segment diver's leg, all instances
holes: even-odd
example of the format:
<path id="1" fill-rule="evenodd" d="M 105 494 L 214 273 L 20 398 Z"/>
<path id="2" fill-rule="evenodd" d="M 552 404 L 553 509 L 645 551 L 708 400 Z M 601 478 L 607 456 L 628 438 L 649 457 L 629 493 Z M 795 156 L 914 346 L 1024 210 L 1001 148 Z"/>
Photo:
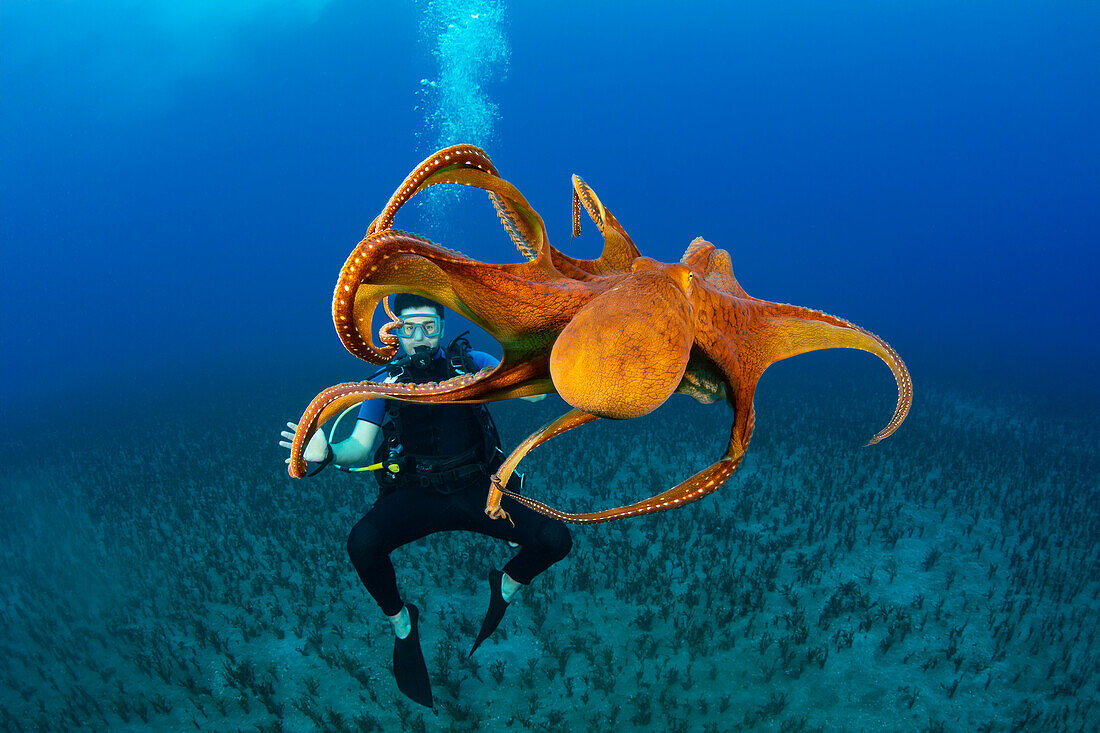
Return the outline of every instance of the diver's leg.
<path id="1" fill-rule="evenodd" d="M 552 565 L 565 557 L 572 548 L 571 532 L 566 524 L 524 506 L 506 495 L 502 501 L 502 506 L 507 512 L 511 520 L 492 519 L 482 511 L 462 512 L 464 523 L 461 528 L 520 544 L 520 551 L 502 568 L 505 574 L 519 584 L 526 585 Z"/>
<path id="2" fill-rule="evenodd" d="M 347 553 L 363 584 L 385 614 L 392 617 L 402 612 L 403 604 L 398 590 L 394 568 L 388 556 L 394 549 L 446 527 L 441 519 L 446 506 L 437 493 L 418 487 L 405 487 L 379 499 L 351 530 L 347 543 Z"/>
<path id="3" fill-rule="evenodd" d="M 470 654 L 494 631 L 501 621 L 513 594 L 520 586 L 530 583 L 533 578 L 570 552 L 572 544 L 571 534 L 565 524 L 526 507 L 506 496 L 501 503 L 507 513 L 507 519 L 492 519 L 481 510 L 480 503 L 458 500 L 463 511 L 455 513 L 457 528 L 470 530 L 521 545 L 520 552 L 501 570 L 492 570 L 489 574 L 490 597 L 488 609 Z M 478 498 L 476 492 L 465 492 L 457 496 Z"/>
<path id="4" fill-rule="evenodd" d="M 441 528 L 440 518 L 445 507 L 437 494 L 418 488 L 400 489 L 378 501 L 352 529 L 347 544 L 348 555 L 364 585 L 393 625 L 396 635 L 393 654 L 393 672 L 399 689 L 414 701 L 430 707 L 432 703 L 431 687 L 420 646 L 418 629 L 419 611 L 414 605 L 403 603 L 397 587 L 395 573 L 389 554 L 398 547 L 425 536 Z"/>

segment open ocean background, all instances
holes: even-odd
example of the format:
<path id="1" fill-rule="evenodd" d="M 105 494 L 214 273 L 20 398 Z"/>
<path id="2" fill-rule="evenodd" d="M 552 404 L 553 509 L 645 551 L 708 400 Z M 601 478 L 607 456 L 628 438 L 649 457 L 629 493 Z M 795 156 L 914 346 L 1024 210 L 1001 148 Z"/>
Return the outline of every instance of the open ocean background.
<path id="1" fill-rule="evenodd" d="M 4 0 L 0 9 L 0 471 L 0 730 L 367 730 L 924 731 L 1100 730 L 1100 387 L 1100 133 L 1100 4 L 1094 1 L 609 3 L 365 2 Z M 331 324 L 331 294 L 340 266 L 403 177 L 434 149 L 456 142 L 478 143 L 545 219 L 553 243 L 569 255 L 595 257 L 603 244 L 593 224 L 570 242 L 570 173 L 582 175 L 648 256 L 670 263 L 699 235 L 730 252 L 739 282 L 755 297 L 812 307 L 854 322 L 888 340 L 911 368 L 916 394 L 908 422 L 880 446 L 859 447 L 888 420 L 896 394 L 888 369 L 868 354 L 846 350 L 810 354 L 774 365 L 757 390 L 757 429 L 744 464 L 720 492 L 674 512 L 573 530 L 574 552 L 518 594 L 500 630 L 470 661 L 464 656 L 485 608 L 484 573 L 511 555 L 503 542 L 457 534 L 430 537 L 393 554 L 403 594 L 423 610 L 421 633 L 437 705 L 413 710 L 389 675 L 392 632 L 346 560 L 346 534 L 375 498 L 373 480 L 331 472 L 303 482 L 287 478 L 277 434 L 323 388 L 373 371 L 344 351 Z M 676 397 L 647 418 L 584 427 L 530 455 L 526 493 L 571 511 L 592 511 L 656 494 L 716 459 L 727 441 L 731 413 Z M 401 212 L 396 224 L 487 262 L 519 260 L 484 193 L 435 194 Z M 554 398 L 493 407 L 508 449 L 567 407 Z M 481 334 L 474 347 L 500 351 Z"/>

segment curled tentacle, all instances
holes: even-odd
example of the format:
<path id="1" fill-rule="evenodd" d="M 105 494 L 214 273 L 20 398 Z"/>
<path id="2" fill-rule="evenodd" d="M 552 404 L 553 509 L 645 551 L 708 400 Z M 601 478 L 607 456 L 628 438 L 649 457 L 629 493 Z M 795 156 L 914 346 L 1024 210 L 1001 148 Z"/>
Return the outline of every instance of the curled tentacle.
<path id="1" fill-rule="evenodd" d="M 333 321 L 343 344 L 351 353 L 371 363 L 387 363 L 397 352 L 397 340 L 388 329 L 382 328 L 383 346 L 371 343 L 372 321 L 378 305 L 387 295 L 400 292 L 422 295 L 460 313 L 491 333 L 508 350 L 513 347 L 521 351 L 549 345 L 554 335 L 595 293 L 591 287 L 561 279 L 560 272 L 545 267 L 547 260 L 498 265 L 477 262 L 418 236 L 395 230 L 382 230 L 363 239 L 349 257 L 341 271 L 333 296 Z M 500 318 L 504 307 L 516 311 L 508 321 Z M 552 290 L 544 284 L 552 281 L 557 284 Z"/>
<path id="2" fill-rule="evenodd" d="M 745 427 L 735 422 L 728 450 L 723 458 L 687 479 L 676 486 L 648 499 L 595 512 L 581 513 L 570 513 L 561 511 L 538 501 L 511 491 L 501 490 L 503 494 L 509 496 L 525 506 L 548 516 L 566 522 L 580 524 L 596 524 L 631 517 L 667 511 L 698 500 L 720 488 L 736 470 L 744 455 L 744 446 L 747 442 Z M 746 434 L 751 434 L 751 417 L 746 417 L 749 427 Z M 565 431 L 561 430 L 550 435 L 546 439 Z M 569 413 L 557 422 L 567 418 L 573 413 Z M 553 423 L 544 430 L 554 427 Z M 569 425 L 568 429 L 577 425 Z"/>
<path id="3" fill-rule="evenodd" d="M 840 318 L 806 308 L 780 304 L 766 304 L 762 301 L 756 301 L 764 315 L 759 321 L 761 342 L 767 345 L 766 353 L 767 359 L 760 369 L 761 374 L 770 364 L 786 358 L 816 350 L 832 348 L 851 348 L 866 351 L 879 357 L 890 369 L 896 381 L 898 393 L 895 409 L 887 425 L 869 440 L 868 445 L 875 444 L 892 434 L 904 421 L 912 404 L 913 384 L 907 368 L 898 353 L 884 340 L 872 333 Z"/>
<path id="4" fill-rule="evenodd" d="M 625 230 L 615 217 L 602 203 L 588 184 L 579 176 L 574 174 L 572 178 L 573 188 L 573 236 L 579 236 L 581 223 L 580 211 L 582 205 L 604 237 L 604 247 L 599 259 L 589 261 L 573 260 L 575 264 L 582 269 L 597 274 L 629 272 L 633 261 L 641 255 Z"/>
<path id="5" fill-rule="evenodd" d="M 437 151 L 420 163 L 406 178 L 390 198 L 382 212 L 371 224 L 367 231 L 367 235 L 391 228 L 397 211 L 415 195 L 429 186 L 444 182 L 437 177 L 438 173 L 464 169 L 474 169 L 484 171 L 491 175 L 498 175 L 496 168 L 485 152 L 473 145 L 460 144 Z"/>
<path id="6" fill-rule="evenodd" d="M 720 488 L 738 468 L 747 449 L 755 424 L 753 401 L 755 383 L 742 383 L 728 398 L 735 415 L 726 451 L 722 458 L 674 487 L 645 500 L 596 512 L 582 513 L 563 512 L 530 498 L 506 490 L 502 492 L 529 508 L 562 521 L 581 524 L 593 524 L 670 510 L 698 500 Z M 737 366 L 727 353 L 708 365 L 708 369 L 721 374 L 730 385 L 738 382 L 732 370 Z"/>
<path id="7" fill-rule="evenodd" d="M 398 337 L 393 334 L 393 331 L 402 325 L 400 317 L 393 312 L 389 305 L 388 298 L 384 297 L 381 301 L 385 312 L 391 320 L 379 328 L 379 338 L 384 344 L 391 345 L 395 345 L 399 342 Z"/>
<path id="8" fill-rule="evenodd" d="M 565 432 L 598 419 L 597 416 L 574 409 L 551 422 L 526 438 L 503 462 L 493 479 L 486 505 L 486 513 L 492 516 L 499 507 L 501 497 L 511 477 L 521 460 L 536 447 Z"/>
<path id="9" fill-rule="evenodd" d="M 500 177 L 497 170 L 485 152 L 473 145 L 456 145 L 439 151 L 423 161 L 403 182 L 391 197 L 383 211 L 371 224 L 367 231 L 369 235 L 392 228 L 394 219 L 400 208 L 418 193 L 433 185 L 449 183 L 481 188 L 487 191 L 507 232 L 521 253 L 530 260 L 536 260 L 541 255 L 549 259 L 549 245 L 542 219 L 515 187 Z"/>
<path id="10" fill-rule="evenodd" d="M 365 237 L 352 252 L 342 268 L 334 291 L 332 311 L 334 325 L 345 348 L 354 355 L 366 361 L 377 364 L 388 363 L 397 353 L 399 340 L 392 332 L 394 323 L 398 320 L 391 312 L 391 323 L 381 328 L 378 334 L 383 346 L 376 346 L 370 340 L 373 314 L 378 304 L 389 294 L 402 291 L 404 283 L 413 282 L 417 272 L 402 271 L 401 256 L 438 252 L 440 257 L 455 257 L 453 253 L 436 246 L 426 239 L 392 230 L 384 230 Z M 439 298 L 448 290 L 444 277 L 436 277 L 424 288 L 420 288 L 418 294 Z M 411 263 L 412 268 L 423 270 L 427 266 Z"/>
<path id="11" fill-rule="evenodd" d="M 344 383 L 332 386 L 318 394 L 310 403 L 299 420 L 291 448 L 290 476 L 297 478 L 303 476 L 306 469 L 303 453 L 310 438 L 322 425 L 354 404 L 373 399 L 384 398 L 415 402 L 478 402 L 533 395 L 548 392 L 545 383 L 532 379 L 532 369 L 523 365 L 509 367 L 503 363 L 493 368 L 486 368 L 472 374 L 462 374 L 443 381 L 413 384 L 396 383 L 390 384 L 367 381 Z"/>

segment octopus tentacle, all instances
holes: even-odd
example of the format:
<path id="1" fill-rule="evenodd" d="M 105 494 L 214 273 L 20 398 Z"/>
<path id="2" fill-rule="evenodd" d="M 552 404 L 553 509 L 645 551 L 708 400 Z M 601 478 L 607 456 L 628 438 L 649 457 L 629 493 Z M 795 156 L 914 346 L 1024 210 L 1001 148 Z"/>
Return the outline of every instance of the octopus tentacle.
<path id="1" fill-rule="evenodd" d="M 730 404 L 734 411 L 734 419 L 726 452 L 722 458 L 674 487 L 650 498 L 630 504 L 590 513 L 567 513 L 494 484 L 493 489 L 536 511 L 565 522 L 581 524 L 593 524 L 670 510 L 698 500 L 720 488 L 736 470 L 743 459 L 755 426 L 753 399 L 756 382 L 742 382 L 736 393 L 730 395 Z M 585 422 L 574 411 L 563 416 L 527 439 L 522 446 L 530 445 L 526 452 L 545 441 Z M 713 365 L 733 384 L 734 380 L 731 371 L 735 365 L 727 358 L 723 358 Z M 491 513 L 488 504 L 485 512 Z M 490 500 L 495 494 L 490 490 Z"/>
<path id="2" fill-rule="evenodd" d="M 497 193 L 490 192 L 489 195 L 497 211 L 499 219 L 515 245 L 520 252 L 531 261 L 537 259 L 540 248 L 538 243 L 536 243 L 529 229 L 520 218 L 516 209 Z"/>
<path id="3" fill-rule="evenodd" d="M 431 181 L 432 177 L 441 171 L 470 167 L 487 172 L 492 175 L 497 175 L 497 170 L 485 152 L 473 145 L 461 144 L 439 150 L 420 163 L 406 178 L 390 198 L 382 212 L 371 224 L 367 231 L 368 235 L 383 230 L 391 228 L 397 211 L 422 189 L 441 181 Z"/>
<path id="4" fill-rule="evenodd" d="M 579 177 L 574 174 L 573 179 L 572 204 L 572 222 L 571 239 L 580 235 L 582 230 L 581 223 L 582 222 L 580 213 L 582 206 L 577 188 L 577 181 Z"/>
<path id="5" fill-rule="evenodd" d="M 731 436 L 730 448 L 723 458 L 672 488 L 650 498 L 630 504 L 589 513 L 570 513 L 561 511 L 531 498 L 505 490 L 501 492 L 529 508 L 561 521 L 579 524 L 596 524 L 631 517 L 667 511 L 698 500 L 720 488 L 739 466 L 745 452 Z"/>
<path id="6" fill-rule="evenodd" d="M 522 254 L 530 260 L 550 260 L 550 248 L 544 222 L 514 185 L 496 175 L 491 175 L 479 170 L 468 169 L 441 172 L 434 177 L 431 183 L 450 183 L 480 188 L 488 192 L 504 228 Z"/>
<path id="7" fill-rule="evenodd" d="M 597 420 L 598 416 L 587 413 L 577 409 L 573 409 L 533 433 L 514 449 L 497 470 L 487 499 L 485 511 L 492 516 L 499 508 L 501 497 L 514 471 L 525 456 L 538 446 L 570 430 Z"/>
<path id="8" fill-rule="evenodd" d="M 440 382 L 390 384 L 368 381 L 342 383 L 328 388 L 317 395 L 306 408 L 298 423 L 291 449 L 290 476 L 298 478 L 305 474 L 306 465 L 302 454 L 310 438 L 323 424 L 356 403 L 382 398 L 413 402 L 482 402 L 528 396 L 551 391 L 545 380 L 538 379 L 538 368 L 525 363 L 512 364 L 507 359 L 495 367 L 483 369 L 473 374 L 462 374 Z"/>
<path id="9" fill-rule="evenodd" d="M 348 258 L 341 270 L 333 295 L 333 321 L 340 339 L 349 352 L 366 361 L 377 364 L 387 363 L 397 352 L 397 339 L 388 333 L 381 333 L 382 347 L 371 343 L 372 319 L 379 303 L 390 293 L 405 292 L 422 295 L 453 309 L 484 327 L 490 325 L 485 314 L 493 311 L 490 294 L 524 286 L 533 291 L 543 282 L 553 278 L 540 261 L 503 265 L 481 263 L 415 235 L 395 230 L 385 230 L 366 236 Z M 467 291 L 463 296 L 456 289 L 464 286 Z M 583 296 L 584 288 L 577 287 L 576 293 Z"/>
<path id="10" fill-rule="evenodd" d="M 886 426 L 870 439 L 866 445 L 875 444 L 892 434 L 902 423 L 910 410 L 913 394 L 913 383 L 908 370 L 898 353 L 884 340 L 872 333 L 843 319 L 803 307 L 757 301 L 757 306 L 764 315 L 759 321 L 761 342 L 766 345 L 766 361 L 758 367 L 761 374 L 770 364 L 796 355 L 827 348 L 851 348 L 866 351 L 879 357 L 890 369 L 897 383 L 898 395 L 894 412 Z"/>
<path id="11" fill-rule="evenodd" d="M 330 387 L 319 394 L 310 402 L 300 419 L 291 445 L 288 472 L 292 478 L 301 478 L 306 475 L 307 466 L 303 453 L 311 438 L 323 424 L 336 415 L 358 403 L 381 396 L 373 393 L 356 393 L 354 388 L 362 383 L 344 383 Z"/>
<path id="12" fill-rule="evenodd" d="M 575 173 L 572 177 L 573 189 L 573 236 L 579 236 L 581 228 L 580 210 L 582 205 L 604 237 L 604 247 L 599 259 L 587 261 L 573 260 L 580 268 L 595 273 L 628 272 L 633 261 L 641 255 L 629 236 L 615 217 L 602 203 L 588 184 Z"/>
<path id="13" fill-rule="evenodd" d="M 433 185 L 449 183 L 481 188 L 487 191 L 507 232 L 521 253 L 530 260 L 538 259 L 541 253 L 548 258 L 548 240 L 542 219 L 515 187 L 501 178 L 492 162 L 484 151 L 472 145 L 456 145 L 439 151 L 423 161 L 403 182 L 391 197 L 383 211 L 371 224 L 367 231 L 367 235 L 392 228 L 397 211 L 418 193 Z"/>
<path id="14" fill-rule="evenodd" d="M 363 360 L 377 364 L 387 363 L 397 354 L 398 338 L 384 328 L 380 332 L 381 348 L 370 342 L 371 320 L 378 303 L 391 293 L 398 290 L 398 285 L 408 279 L 405 274 L 399 274 L 391 261 L 403 254 L 420 254 L 437 251 L 441 257 L 455 257 L 456 255 L 420 237 L 393 230 L 385 230 L 368 235 L 360 242 L 342 267 L 334 292 L 332 309 L 333 321 L 340 339 L 348 351 Z M 426 284 L 419 294 L 445 297 L 449 288 L 445 286 L 445 278 L 436 278 Z M 383 287 L 373 288 L 361 287 L 365 281 L 382 283 Z M 447 300 L 454 301 L 453 293 Z"/>

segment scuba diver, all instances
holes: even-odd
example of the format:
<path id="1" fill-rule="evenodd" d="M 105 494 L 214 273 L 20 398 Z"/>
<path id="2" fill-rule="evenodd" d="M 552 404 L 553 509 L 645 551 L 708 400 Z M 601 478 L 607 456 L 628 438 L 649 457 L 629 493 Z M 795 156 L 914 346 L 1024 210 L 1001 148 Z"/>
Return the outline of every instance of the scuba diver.
<path id="1" fill-rule="evenodd" d="M 416 606 L 401 599 L 389 554 L 397 548 L 438 531 L 467 530 L 504 540 L 521 549 L 502 569 L 489 571 L 489 606 L 470 654 L 497 628 L 514 593 L 568 553 L 573 543 L 566 524 L 526 508 L 505 495 L 502 505 L 512 521 L 493 520 L 484 513 L 485 494 L 504 457 L 496 429 L 485 404 L 418 404 L 378 398 L 361 403 L 355 428 L 347 439 L 330 445 L 319 429 L 303 451 L 306 460 L 317 464 L 308 475 L 314 475 L 330 463 L 341 467 L 371 465 L 380 486 L 379 498 L 351 531 L 347 544 L 348 555 L 363 584 L 392 624 L 396 636 L 393 653 L 393 673 L 400 691 L 424 706 L 432 706 L 431 688 L 418 634 L 419 612 Z M 370 379 L 374 381 L 412 383 L 436 382 L 498 364 L 492 355 L 472 350 L 463 335 L 456 338 L 447 349 L 441 349 L 444 309 L 439 304 L 417 295 L 399 294 L 394 297 L 394 311 L 402 322 L 396 330 L 403 354 Z M 289 449 L 294 433 L 283 430 L 280 445 Z M 521 399 L 539 402 L 545 394 Z M 376 450 L 372 449 L 381 432 L 382 439 Z M 286 423 L 293 432 L 298 426 Z"/>

